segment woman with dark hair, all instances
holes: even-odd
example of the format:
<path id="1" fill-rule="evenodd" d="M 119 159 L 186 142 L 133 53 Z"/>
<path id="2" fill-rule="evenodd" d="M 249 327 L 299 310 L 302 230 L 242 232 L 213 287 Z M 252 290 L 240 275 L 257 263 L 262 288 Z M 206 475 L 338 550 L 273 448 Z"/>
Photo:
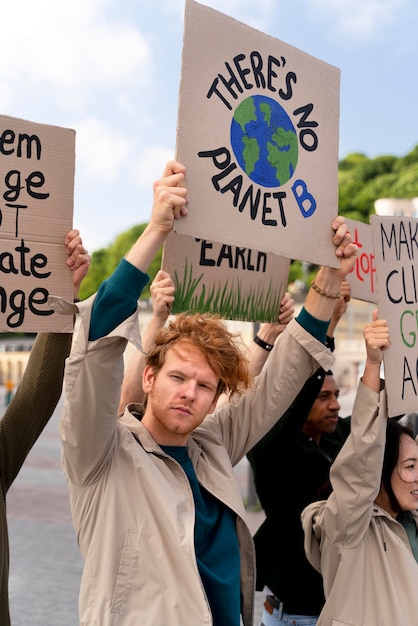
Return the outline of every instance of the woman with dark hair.
<path id="1" fill-rule="evenodd" d="M 418 622 L 418 596 L 416 589 L 418 578 L 418 542 L 417 538 L 418 508 L 418 446 L 408 428 L 392 419 L 388 421 L 385 391 L 381 390 L 380 371 L 383 350 L 390 346 L 390 338 L 386 322 L 378 320 L 375 312 L 372 323 L 366 326 L 364 333 L 367 353 L 365 370 L 358 389 L 351 420 L 351 433 L 331 468 L 330 477 L 333 491 L 328 500 L 311 504 L 302 512 L 302 521 L 305 534 L 305 550 L 310 563 L 322 574 L 326 601 L 316 626 L 416 626 Z"/>
<path id="2" fill-rule="evenodd" d="M 386 435 L 386 440 L 382 472 L 382 483 L 380 492 L 375 502 L 390 512 L 396 517 L 403 511 L 401 496 L 402 492 L 402 485 L 410 482 L 406 472 L 406 468 L 399 467 L 398 463 L 400 456 L 409 459 L 407 449 L 410 448 L 412 453 L 417 453 L 415 441 L 410 427 L 402 424 L 395 420 L 390 420 L 387 422 Z M 418 507 L 416 496 L 414 499 L 414 509 Z M 401 482 L 396 487 L 397 479 Z"/>

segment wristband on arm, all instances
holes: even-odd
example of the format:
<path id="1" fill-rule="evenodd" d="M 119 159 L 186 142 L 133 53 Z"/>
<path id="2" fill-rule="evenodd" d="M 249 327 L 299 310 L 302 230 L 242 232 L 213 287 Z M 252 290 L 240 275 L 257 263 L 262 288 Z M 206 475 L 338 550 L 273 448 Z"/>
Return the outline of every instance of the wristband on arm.
<path id="1" fill-rule="evenodd" d="M 255 335 L 254 340 L 255 343 L 262 348 L 269 352 L 273 349 L 274 345 L 275 344 L 270 344 L 261 339 L 258 335 Z"/>

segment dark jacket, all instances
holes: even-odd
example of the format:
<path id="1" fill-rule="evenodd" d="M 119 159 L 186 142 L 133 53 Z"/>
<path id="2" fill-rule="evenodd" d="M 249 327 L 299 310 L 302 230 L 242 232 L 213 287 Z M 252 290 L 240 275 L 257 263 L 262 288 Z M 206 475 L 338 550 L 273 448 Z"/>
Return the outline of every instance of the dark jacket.
<path id="1" fill-rule="evenodd" d="M 312 438 L 303 433 L 302 429 L 314 402 L 322 386 L 325 374 L 324 370 L 319 370 L 306 383 L 292 405 L 271 430 L 247 455 L 253 470 L 256 489 L 261 504 L 266 514 L 266 519 L 254 536 L 257 571 L 257 590 L 262 590 L 266 584 L 284 604 L 285 612 L 304 615 L 319 615 L 324 602 L 324 598 L 321 575 L 307 562 L 304 550 L 304 536 L 300 518 L 301 512 L 309 502 L 322 499 L 329 494 L 329 472 L 331 464 L 349 433 L 350 419 L 340 419 L 336 431 L 331 435 L 322 435 L 319 448 Z"/>
<path id="2" fill-rule="evenodd" d="M 10 626 L 8 590 L 9 564 L 9 546 L 6 515 L 6 495 L 24 462 L 29 452 L 53 413 L 61 394 L 65 360 L 70 350 L 72 335 L 67 333 L 47 334 L 39 334 L 32 349 L 25 373 L 0 423 L 0 480 L 1 486 L 0 511 L 0 622 L 1 626 Z"/>

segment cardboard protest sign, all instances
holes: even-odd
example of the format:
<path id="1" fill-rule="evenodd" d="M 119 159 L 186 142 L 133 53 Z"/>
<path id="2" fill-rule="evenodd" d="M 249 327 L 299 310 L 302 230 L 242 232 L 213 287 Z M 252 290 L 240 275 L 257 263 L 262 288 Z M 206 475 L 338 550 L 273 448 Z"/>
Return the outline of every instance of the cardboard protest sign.
<path id="1" fill-rule="evenodd" d="M 0 217 L 0 330 L 12 332 L 36 332 L 40 331 L 71 332 L 73 323 L 72 316 L 65 316 L 52 312 L 47 303 L 48 294 L 61 295 L 69 300 L 73 299 L 72 273 L 66 265 L 67 257 L 64 244 L 65 235 L 72 227 L 75 160 L 75 131 L 67 129 L 34 123 L 6 116 L 0 116 L 0 174 L 1 180 Z"/>
<path id="2" fill-rule="evenodd" d="M 225 319 L 256 322 L 268 321 L 277 322 L 281 300 L 287 287 L 290 260 L 278 256 L 246 248 L 214 242 L 171 232 L 164 246 L 162 268 L 171 275 L 176 287 L 175 298 L 172 312 L 192 311 L 216 313 Z"/>
<path id="3" fill-rule="evenodd" d="M 319 264 L 338 266 L 332 241 L 331 223 L 338 211 L 338 179 L 339 70 L 285 43 L 191 0 L 186 0 L 182 69 L 179 100 L 177 144 L 177 159 L 187 167 L 187 183 L 189 198 L 189 216 L 176 222 L 174 228 L 179 233 L 235 245 Z"/>
<path id="4" fill-rule="evenodd" d="M 355 265 L 351 273 L 347 275 L 347 280 L 350 284 L 351 292 L 351 297 L 372 303 L 377 303 L 376 269 L 371 228 L 369 224 L 346 218 L 346 222 L 354 241 L 358 246 L 359 249 Z"/>
<path id="5" fill-rule="evenodd" d="M 418 220 L 414 218 L 390 216 L 381 216 L 371 215 L 371 224 L 377 273 L 379 317 L 387 320 L 391 335 L 391 347 L 384 351 L 385 378 L 388 397 L 389 414 L 393 416 L 417 410 L 418 402 L 418 278 Z"/>

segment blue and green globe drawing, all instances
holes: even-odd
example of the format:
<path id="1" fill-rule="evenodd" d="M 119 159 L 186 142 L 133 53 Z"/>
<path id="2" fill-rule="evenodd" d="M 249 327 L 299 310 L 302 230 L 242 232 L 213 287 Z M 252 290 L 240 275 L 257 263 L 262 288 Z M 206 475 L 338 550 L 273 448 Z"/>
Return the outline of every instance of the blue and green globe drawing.
<path id="1" fill-rule="evenodd" d="M 285 110 L 273 99 L 260 95 L 255 95 L 247 98 L 239 104 L 235 111 L 231 124 L 231 145 L 238 163 L 252 181 L 259 185 L 267 187 L 276 187 L 283 186 L 294 174 L 298 159 L 298 143 L 295 129 Z"/>

